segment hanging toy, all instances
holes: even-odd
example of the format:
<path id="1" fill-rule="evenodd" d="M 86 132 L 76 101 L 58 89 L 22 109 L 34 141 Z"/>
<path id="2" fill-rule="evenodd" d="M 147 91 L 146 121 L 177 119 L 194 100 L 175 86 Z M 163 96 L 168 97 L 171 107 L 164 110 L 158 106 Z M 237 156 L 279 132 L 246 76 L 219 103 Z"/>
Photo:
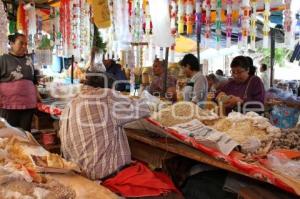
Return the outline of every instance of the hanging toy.
<path id="1" fill-rule="evenodd" d="M 211 0 L 206 0 L 206 7 L 205 24 L 205 35 L 204 44 L 205 48 L 208 48 L 209 44 L 209 39 L 211 36 L 211 29 L 210 25 L 211 21 Z"/>

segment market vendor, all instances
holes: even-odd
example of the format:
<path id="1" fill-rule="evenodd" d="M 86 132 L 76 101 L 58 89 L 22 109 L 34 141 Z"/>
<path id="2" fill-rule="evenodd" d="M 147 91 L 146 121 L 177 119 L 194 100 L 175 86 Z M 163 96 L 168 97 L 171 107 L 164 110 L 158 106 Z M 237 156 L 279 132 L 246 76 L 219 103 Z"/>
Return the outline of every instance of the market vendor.
<path id="1" fill-rule="evenodd" d="M 89 178 L 93 180 L 97 180 L 109 177 L 116 173 L 127 165 L 131 163 L 131 155 L 126 135 L 123 129 L 124 124 L 147 116 L 150 112 L 147 104 L 140 100 L 134 100 L 110 89 L 99 88 L 104 79 L 97 76 L 87 76 L 87 79 L 81 91 L 80 95 L 74 98 L 68 106 L 64 110 L 61 117 L 59 134 L 61 141 L 61 146 L 62 152 L 65 158 L 78 164 L 81 168 L 84 174 Z"/>
<path id="2" fill-rule="evenodd" d="M 153 75 L 155 76 L 151 83 L 149 88 L 149 92 L 153 95 L 161 97 L 164 97 L 171 100 L 171 101 L 175 101 L 176 99 L 176 85 L 177 81 L 175 77 L 171 75 L 167 75 L 167 77 L 166 94 L 165 94 L 163 89 L 164 81 L 164 74 L 163 61 L 159 60 L 160 59 L 155 59 L 153 65 Z"/>
<path id="3" fill-rule="evenodd" d="M 263 108 L 265 93 L 264 86 L 260 78 L 255 75 L 255 71 L 252 67 L 254 66 L 249 63 L 248 58 L 243 56 L 237 56 L 232 60 L 231 65 L 231 69 L 232 79 L 227 84 L 222 87 L 217 95 L 217 100 L 222 102 L 226 110 L 225 109 L 226 114 L 236 109 L 240 104 L 241 108 L 247 102 L 252 103 L 256 103 L 245 107 L 250 108 L 256 108 L 260 109 Z"/>
<path id="4" fill-rule="evenodd" d="M 17 33 L 9 36 L 9 41 L 10 49 L 9 54 L 5 54 L 0 57 L 0 116 L 6 119 L 10 125 L 21 128 L 30 132 L 32 119 L 37 104 L 38 94 L 35 84 L 37 83 L 35 76 L 33 63 L 31 57 L 27 56 L 27 39 L 25 35 Z"/>
<path id="5" fill-rule="evenodd" d="M 200 65 L 198 59 L 192 54 L 186 54 L 180 62 L 180 64 L 183 68 L 186 76 L 189 80 L 187 84 L 184 88 L 183 94 L 184 96 L 184 100 L 186 101 L 190 101 L 194 103 L 198 104 L 205 101 L 207 96 L 208 88 L 208 83 L 206 77 L 202 75 L 202 73 L 200 70 Z"/>
<path id="6" fill-rule="evenodd" d="M 106 73 L 111 74 L 116 81 L 120 80 L 122 81 L 126 81 L 127 79 L 125 73 L 122 69 L 121 65 L 116 63 L 117 62 L 112 59 L 107 59 L 102 61 L 106 69 Z M 120 82 L 122 83 L 117 84 L 115 89 L 119 91 L 126 91 L 126 83 L 122 82 L 124 83 Z"/>

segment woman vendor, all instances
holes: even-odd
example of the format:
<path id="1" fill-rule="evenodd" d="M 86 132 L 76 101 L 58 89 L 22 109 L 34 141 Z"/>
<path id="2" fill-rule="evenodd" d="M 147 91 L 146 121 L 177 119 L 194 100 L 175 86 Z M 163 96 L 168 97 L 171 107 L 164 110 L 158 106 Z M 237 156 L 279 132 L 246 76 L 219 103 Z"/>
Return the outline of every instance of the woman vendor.
<path id="1" fill-rule="evenodd" d="M 22 34 L 16 33 L 9 36 L 10 51 L 9 54 L 5 54 L 0 57 L 0 116 L 6 119 L 9 124 L 13 126 L 22 128 L 30 132 L 32 119 L 36 106 L 37 102 L 37 92 L 35 84 L 35 80 L 34 69 L 32 61 L 30 57 L 26 55 L 27 51 L 27 38 Z"/>
<path id="2" fill-rule="evenodd" d="M 222 103 L 225 109 L 225 113 L 227 114 L 239 106 L 243 109 L 243 104 L 248 108 L 252 108 L 252 109 L 256 108 L 263 109 L 263 106 L 265 94 L 264 86 L 260 78 L 256 76 L 253 72 L 253 64 L 250 64 L 247 57 L 241 56 L 236 56 L 232 61 L 231 66 L 231 70 L 232 78 L 227 84 L 222 87 L 217 95 L 217 100 Z M 249 106 L 245 105 L 246 102 L 248 102 Z"/>
<path id="3" fill-rule="evenodd" d="M 190 101 L 196 104 L 198 104 L 205 101 L 207 96 L 208 89 L 208 85 L 206 77 L 202 75 L 202 73 L 200 70 L 200 65 L 198 59 L 192 54 L 186 54 L 180 62 L 180 65 L 184 68 L 184 72 L 186 76 L 189 80 L 187 84 L 184 88 L 183 95 L 185 101 Z"/>

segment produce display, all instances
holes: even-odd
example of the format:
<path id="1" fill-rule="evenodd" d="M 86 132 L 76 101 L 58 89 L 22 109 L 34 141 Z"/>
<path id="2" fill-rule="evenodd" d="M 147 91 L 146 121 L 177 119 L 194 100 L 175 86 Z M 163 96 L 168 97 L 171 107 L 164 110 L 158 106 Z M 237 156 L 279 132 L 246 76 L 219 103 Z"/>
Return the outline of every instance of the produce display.
<path id="1" fill-rule="evenodd" d="M 74 170 L 80 171 L 79 170 L 76 164 L 66 161 L 58 155 L 50 153 L 43 148 L 30 137 L 28 137 L 20 131 L 9 126 L 8 126 L 6 122 L 0 121 L 1 125 L 0 132 L 0 199 L 7 199 L 15 198 L 34 199 L 38 198 L 43 199 L 71 199 L 75 198 L 76 194 L 72 188 L 65 186 L 54 179 L 45 176 L 41 173 L 48 172 L 65 173 Z"/>
<path id="2" fill-rule="evenodd" d="M 211 111 L 202 109 L 198 106 L 195 104 L 191 102 L 180 102 L 176 103 L 171 106 L 161 110 L 157 113 L 152 114 L 152 118 L 159 122 L 160 122 L 161 125 L 168 127 L 178 124 L 188 122 L 194 119 L 201 121 L 218 119 L 218 115 Z"/>
<path id="3" fill-rule="evenodd" d="M 283 129 L 281 135 L 273 140 L 272 147 L 272 149 L 289 149 L 296 150 L 300 151 L 300 128 L 295 128 L 291 129 Z"/>

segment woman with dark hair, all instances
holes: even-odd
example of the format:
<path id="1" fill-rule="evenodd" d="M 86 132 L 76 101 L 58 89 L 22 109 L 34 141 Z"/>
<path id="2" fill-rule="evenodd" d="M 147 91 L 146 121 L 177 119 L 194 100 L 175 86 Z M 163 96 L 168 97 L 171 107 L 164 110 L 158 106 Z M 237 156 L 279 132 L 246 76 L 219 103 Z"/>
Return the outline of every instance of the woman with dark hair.
<path id="1" fill-rule="evenodd" d="M 249 66 L 249 74 L 250 76 L 255 75 L 256 75 L 256 70 L 258 69 L 254 66 L 253 61 L 253 59 L 251 57 L 247 56 L 245 56 L 248 62 Z"/>
<path id="2" fill-rule="evenodd" d="M 265 94 L 264 86 L 260 78 L 250 72 L 251 68 L 248 58 L 241 56 L 237 56 L 232 60 L 231 65 L 231 69 L 232 79 L 225 85 L 221 89 L 217 96 L 217 100 L 223 99 L 227 100 L 221 100 L 226 110 L 226 115 L 233 110 L 239 105 L 245 105 L 245 103 L 251 103 L 251 105 L 245 107 L 248 108 L 260 108 L 263 106 Z M 228 96 L 225 98 L 222 96 Z"/>
<path id="3" fill-rule="evenodd" d="M 9 124 L 13 126 L 22 128 L 30 132 L 32 119 L 36 107 L 38 96 L 36 86 L 36 80 L 34 72 L 34 68 L 32 60 L 27 54 L 27 38 L 22 34 L 16 33 L 9 36 L 10 51 L 9 54 L 5 54 L 0 57 L 0 116 L 6 119 Z"/>
<path id="4" fill-rule="evenodd" d="M 201 71 L 200 70 L 200 65 L 198 59 L 192 54 L 188 54 L 183 57 L 179 64 L 183 67 L 185 75 L 190 79 L 184 89 L 184 100 L 186 101 L 190 101 L 197 104 L 200 102 L 204 102 L 206 100 L 208 89 L 208 84 L 205 76 L 203 76 Z"/>

